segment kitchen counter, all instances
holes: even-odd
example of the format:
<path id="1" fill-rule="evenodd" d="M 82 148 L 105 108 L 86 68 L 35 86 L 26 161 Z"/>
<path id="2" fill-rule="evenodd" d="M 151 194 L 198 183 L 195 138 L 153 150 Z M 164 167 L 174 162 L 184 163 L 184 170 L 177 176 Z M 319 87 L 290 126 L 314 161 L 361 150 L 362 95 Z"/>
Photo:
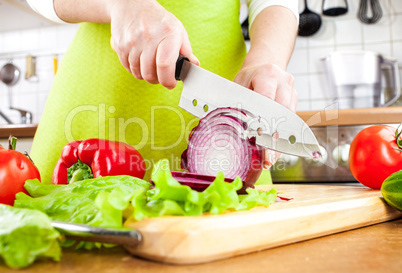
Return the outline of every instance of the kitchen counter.
<path id="1" fill-rule="evenodd" d="M 321 126 L 340 125 L 359 125 L 382 124 L 390 124 L 394 123 L 398 124 L 402 122 L 402 106 L 393 106 L 391 107 L 365 108 L 355 109 L 329 109 L 310 111 L 296 112 L 309 126 L 319 127 Z"/>
<path id="2" fill-rule="evenodd" d="M 45 261 L 37 262 L 27 269 L 17 271 L 34 273 L 51 272 L 67 272 L 71 273 L 88 272 L 180 272 L 273 272 L 277 273 L 284 272 L 366 272 L 376 272 L 380 273 L 387 272 L 399 272 L 402 266 L 402 219 L 395 220 L 332 235 L 297 243 L 219 261 L 195 265 L 175 265 L 163 264 L 142 259 L 131 256 L 121 247 L 88 251 L 83 250 L 75 251 L 71 249 L 64 249 L 61 263 Z M 16 272 L 15 270 L 7 269 L 0 265 L 0 272 Z"/>
<path id="3" fill-rule="evenodd" d="M 9 124 L 7 125 L 0 125 L 0 138 L 7 138 L 11 135 L 12 135 L 18 138 L 23 137 L 33 137 L 37 129 L 38 124 Z"/>

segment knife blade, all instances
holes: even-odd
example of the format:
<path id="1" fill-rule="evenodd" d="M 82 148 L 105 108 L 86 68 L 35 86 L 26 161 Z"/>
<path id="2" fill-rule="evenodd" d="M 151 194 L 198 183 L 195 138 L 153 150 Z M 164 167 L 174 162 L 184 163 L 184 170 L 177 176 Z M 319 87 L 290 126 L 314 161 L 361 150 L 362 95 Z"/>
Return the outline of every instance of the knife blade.
<path id="1" fill-rule="evenodd" d="M 216 108 L 228 107 L 237 108 L 251 113 L 250 119 L 246 121 L 248 128 L 244 137 L 255 137 L 256 144 L 269 149 L 288 154 L 297 156 L 315 158 L 320 155 L 320 151 L 317 140 L 310 128 L 299 116 L 284 106 L 260 94 L 233 82 L 191 63 L 185 58 L 179 58 L 176 65 L 176 79 L 183 81 L 183 89 L 179 103 L 179 107 L 201 119 Z"/>

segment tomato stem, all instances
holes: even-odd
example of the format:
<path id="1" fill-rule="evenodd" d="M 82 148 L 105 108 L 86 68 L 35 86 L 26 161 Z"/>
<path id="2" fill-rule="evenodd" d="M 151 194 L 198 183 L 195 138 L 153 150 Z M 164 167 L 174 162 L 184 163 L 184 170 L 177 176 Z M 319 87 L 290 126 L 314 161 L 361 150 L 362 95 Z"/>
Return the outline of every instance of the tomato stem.
<path id="1" fill-rule="evenodd" d="M 15 150 L 16 148 L 17 138 L 11 135 L 10 134 L 9 141 L 9 145 L 8 149 L 11 150 Z"/>
<path id="2" fill-rule="evenodd" d="M 399 131 L 400 126 L 401 128 L 402 123 L 400 123 L 396 130 L 395 135 L 396 139 L 396 143 L 398 147 L 402 149 L 402 139 L 400 137 L 402 133 L 402 130 Z"/>

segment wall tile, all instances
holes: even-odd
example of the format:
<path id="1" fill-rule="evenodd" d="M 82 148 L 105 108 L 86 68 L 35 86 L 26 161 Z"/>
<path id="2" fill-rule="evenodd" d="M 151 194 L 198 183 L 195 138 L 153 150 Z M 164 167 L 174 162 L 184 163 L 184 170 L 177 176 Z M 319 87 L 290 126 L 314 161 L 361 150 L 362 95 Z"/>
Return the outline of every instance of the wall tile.
<path id="1" fill-rule="evenodd" d="M 321 73 L 317 73 L 319 74 L 310 74 L 309 78 L 310 82 L 310 93 L 311 97 L 313 100 L 320 99 L 330 99 L 332 96 L 329 89 L 326 81 L 325 74 Z"/>
<path id="2" fill-rule="evenodd" d="M 363 39 L 365 44 L 369 43 L 378 42 L 387 42 L 390 40 L 391 36 L 391 28 L 392 22 L 391 17 L 387 15 L 388 16 L 383 16 L 381 20 L 375 24 L 362 24 L 363 34 Z"/>
<path id="3" fill-rule="evenodd" d="M 55 27 L 48 27 L 44 28 L 40 28 L 39 31 L 39 49 L 43 49 L 56 48 L 58 44 L 57 39 L 58 39 L 58 35 L 57 28 Z"/>
<path id="4" fill-rule="evenodd" d="M 287 71 L 292 74 L 308 73 L 308 50 L 306 49 L 295 49 L 293 53 L 287 68 Z"/>
<path id="5" fill-rule="evenodd" d="M 355 19 L 349 19 L 347 20 L 339 20 L 335 22 L 335 32 L 336 44 L 358 44 L 362 43 L 362 24 Z"/>
<path id="6" fill-rule="evenodd" d="M 297 36 L 295 43 L 295 48 L 301 49 L 304 48 L 308 47 L 308 44 L 309 38 L 300 36 Z"/>
<path id="7" fill-rule="evenodd" d="M 390 0 L 390 9 L 394 11 L 394 13 L 402 13 L 402 1 L 400 0 Z"/>
<path id="8" fill-rule="evenodd" d="M 398 60 L 399 66 L 401 69 L 402 67 L 402 41 L 400 42 L 394 42 L 392 46 L 392 53 L 391 55 Z"/>
<path id="9" fill-rule="evenodd" d="M 21 45 L 20 50 L 30 50 L 38 48 L 39 44 L 39 29 L 29 29 L 27 30 L 22 30 L 21 33 Z"/>
<path id="10" fill-rule="evenodd" d="M 363 44 L 356 44 L 352 45 L 336 45 L 336 46 L 335 50 L 338 51 L 358 51 L 363 50 Z"/>
<path id="11" fill-rule="evenodd" d="M 5 37 L 4 33 L 0 33 L 0 52 L 1 52 L 5 51 L 3 49 L 5 41 L 5 39 L 4 35 Z"/>
<path id="12" fill-rule="evenodd" d="M 311 48 L 310 46 L 309 53 L 309 73 L 315 73 L 322 72 L 323 70 L 321 59 L 328 55 L 330 53 L 334 51 L 334 47 L 330 46 L 331 47 L 317 47 Z"/>
<path id="13" fill-rule="evenodd" d="M 5 32 L 3 38 L 4 36 L 3 52 L 12 52 L 20 50 L 21 46 L 21 33 L 18 31 L 12 31 L 8 32 Z"/>
<path id="14" fill-rule="evenodd" d="M 70 24 L 68 25 L 63 25 L 57 26 L 57 46 L 60 48 L 67 48 L 73 39 L 79 27 L 79 24 Z"/>
<path id="15" fill-rule="evenodd" d="M 395 40 L 402 40 L 402 13 L 395 15 L 392 19 L 392 39 Z"/>
<path id="16" fill-rule="evenodd" d="M 333 46 L 335 43 L 335 34 L 336 30 L 334 21 L 331 19 L 326 18 L 322 18 L 322 23 L 321 27 L 318 31 L 318 32 L 313 35 L 309 37 L 309 46 L 311 47 L 324 46 Z"/>
<path id="17" fill-rule="evenodd" d="M 333 105 L 333 101 L 329 99 L 325 99 L 327 100 L 315 100 L 311 102 L 311 110 L 322 110 L 327 108 Z"/>
<path id="18" fill-rule="evenodd" d="M 295 75 L 294 78 L 294 86 L 298 94 L 298 100 L 310 100 L 311 98 L 310 94 L 309 77 L 308 75 Z"/>
<path id="19" fill-rule="evenodd" d="M 297 104 L 296 110 L 299 111 L 307 111 L 311 110 L 311 102 L 309 101 L 303 101 L 299 100 Z"/>
<path id="20" fill-rule="evenodd" d="M 364 45 L 364 48 L 365 50 L 374 51 L 386 56 L 391 56 L 391 43 L 387 42 L 387 43 L 369 44 Z"/>

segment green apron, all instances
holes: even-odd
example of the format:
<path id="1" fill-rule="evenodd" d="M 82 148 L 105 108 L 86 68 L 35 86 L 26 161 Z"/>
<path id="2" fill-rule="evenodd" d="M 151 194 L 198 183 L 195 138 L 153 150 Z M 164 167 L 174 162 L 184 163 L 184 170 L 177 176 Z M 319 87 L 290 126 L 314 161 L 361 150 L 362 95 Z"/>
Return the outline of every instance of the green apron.
<path id="1" fill-rule="evenodd" d="M 180 170 L 180 156 L 187 146 L 187 141 L 190 130 L 198 123 L 198 119 L 178 107 L 182 86 L 180 81 L 174 90 L 169 90 L 159 85 L 152 85 L 142 80 L 135 79 L 120 63 L 117 54 L 110 48 L 110 24 L 82 23 L 68 50 L 64 56 L 56 76 L 34 139 L 31 156 L 39 169 L 44 183 L 51 183 L 52 172 L 64 145 L 71 141 L 92 138 L 99 138 L 122 141 L 136 147 L 145 159 L 147 170 L 145 179 L 149 178 L 153 164 L 164 157 L 169 159 L 172 170 Z M 194 53 L 200 61 L 202 67 L 229 79 L 233 79 L 240 68 L 246 54 L 246 50 L 239 22 L 239 0 L 189 0 L 185 1 L 171 0 L 158 1 L 182 22 L 188 33 Z"/>

